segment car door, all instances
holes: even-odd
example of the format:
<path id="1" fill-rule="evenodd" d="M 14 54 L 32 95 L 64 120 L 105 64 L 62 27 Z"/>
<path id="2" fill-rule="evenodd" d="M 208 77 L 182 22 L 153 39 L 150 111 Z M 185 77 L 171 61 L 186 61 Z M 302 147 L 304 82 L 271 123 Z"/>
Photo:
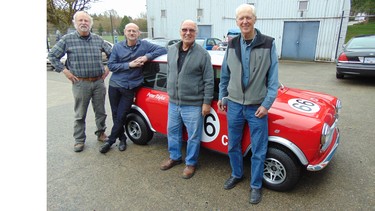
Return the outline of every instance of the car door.
<path id="1" fill-rule="evenodd" d="M 153 61 L 145 64 L 143 68 L 144 80 L 143 86 L 138 90 L 136 99 L 135 104 L 142 109 L 151 124 L 153 130 L 155 130 L 160 133 L 165 134 L 167 133 L 166 126 L 167 125 L 168 103 L 169 98 L 166 89 L 166 79 L 167 75 L 166 71 L 167 67 L 167 63 L 158 61 L 158 62 Z"/>

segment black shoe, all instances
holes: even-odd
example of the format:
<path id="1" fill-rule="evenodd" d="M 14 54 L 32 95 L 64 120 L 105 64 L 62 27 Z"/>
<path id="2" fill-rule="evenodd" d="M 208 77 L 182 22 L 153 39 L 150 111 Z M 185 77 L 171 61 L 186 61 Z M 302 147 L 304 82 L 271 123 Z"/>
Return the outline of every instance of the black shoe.
<path id="1" fill-rule="evenodd" d="M 118 147 L 119 151 L 125 151 L 127 147 L 126 142 L 126 140 L 122 141 L 120 139 L 120 143 Z"/>
<path id="2" fill-rule="evenodd" d="M 237 185 L 236 184 L 243 180 L 244 177 L 242 176 L 241 178 L 237 178 L 232 176 L 230 176 L 229 180 L 228 178 L 224 185 L 224 189 L 228 190 L 233 188 Z"/>
<path id="3" fill-rule="evenodd" d="M 102 153 L 104 153 L 108 152 L 111 147 L 112 144 L 111 144 L 107 142 L 106 142 L 101 146 L 99 151 Z"/>
<path id="4" fill-rule="evenodd" d="M 262 189 L 253 189 L 253 187 L 250 191 L 250 203 L 253 204 L 258 204 L 261 200 L 261 195 L 262 197 L 261 190 Z"/>

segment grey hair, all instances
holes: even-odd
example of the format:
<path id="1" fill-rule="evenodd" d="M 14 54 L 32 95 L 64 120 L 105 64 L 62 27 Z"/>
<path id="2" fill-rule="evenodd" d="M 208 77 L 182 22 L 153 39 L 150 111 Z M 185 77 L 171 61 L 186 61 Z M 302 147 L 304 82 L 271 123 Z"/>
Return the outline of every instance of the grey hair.
<path id="1" fill-rule="evenodd" d="M 198 34 L 198 26 L 196 22 L 190 19 L 189 19 L 182 21 L 180 26 L 180 30 L 182 26 L 184 23 L 193 23 L 196 31 Z"/>
<path id="2" fill-rule="evenodd" d="M 74 14 L 73 19 L 72 21 L 75 27 L 75 22 L 77 15 L 83 13 L 87 15 L 89 17 L 90 21 L 90 31 L 92 27 L 94 22 L 93 18 L 86 12 L 84 11 L 78 11 Z"/>
<path id="3" fill-rule="evenodd" d="M 241 5 L 237 7 L 236 12 L 235 10 L 236 17 L 237 19 L 238 14 L 243 11 L 249 12 L 253 14 L 254 17 L 256 17 L 256 10 L 254 5 L 246 4 L 241 4 Z"/>

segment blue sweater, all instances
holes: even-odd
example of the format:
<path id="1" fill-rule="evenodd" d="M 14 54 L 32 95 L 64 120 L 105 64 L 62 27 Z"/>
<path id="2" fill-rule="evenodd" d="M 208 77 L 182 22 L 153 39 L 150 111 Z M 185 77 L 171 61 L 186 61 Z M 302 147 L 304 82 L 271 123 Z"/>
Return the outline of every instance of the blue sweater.
<path id="1" fill-rule="evenodd" d="M 144 40 L 138 40 L 134 47 L 130 47 L 126 44 L 126 40 L 119 43 L 115 44 L 112 50 L 108 63 L 108 67 L 112 73 L 109 83 L 110 86 L 116 87 L 120 87 L 128 89 L 132 89 L 141 85 L 143 81 L 142 67 L 136 68 L 130 68 L 129 65 L 130 62 L 139 57 L 144 55 L 150 60 L 167 53 L 166 48 L 148 42 Z"/>

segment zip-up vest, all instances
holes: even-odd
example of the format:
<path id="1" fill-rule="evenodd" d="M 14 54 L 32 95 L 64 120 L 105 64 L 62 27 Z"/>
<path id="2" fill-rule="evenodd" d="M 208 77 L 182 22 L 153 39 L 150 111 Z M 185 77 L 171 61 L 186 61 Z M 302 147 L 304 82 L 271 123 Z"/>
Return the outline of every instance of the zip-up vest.
<path id="1" fill-rule="evenodd" d="M 233 101 L 245 105 L 252 105 L 261 104 L 266 96 L 267 92 L 267 76 L 271 63 L 271 49 L 274 38 L 264 35 L 262 35 L 257 29 L 257 35 L 253 46 L 250 53 L 250 76 L 248 85 L 245 87 L 242 82 L 242 71 L 241 54 L 240 35 L 234 38 L 228 43 L 227 62 L 230 73 L 230 78 L 227 89 L 228 91 L 228 98 Z"/>

